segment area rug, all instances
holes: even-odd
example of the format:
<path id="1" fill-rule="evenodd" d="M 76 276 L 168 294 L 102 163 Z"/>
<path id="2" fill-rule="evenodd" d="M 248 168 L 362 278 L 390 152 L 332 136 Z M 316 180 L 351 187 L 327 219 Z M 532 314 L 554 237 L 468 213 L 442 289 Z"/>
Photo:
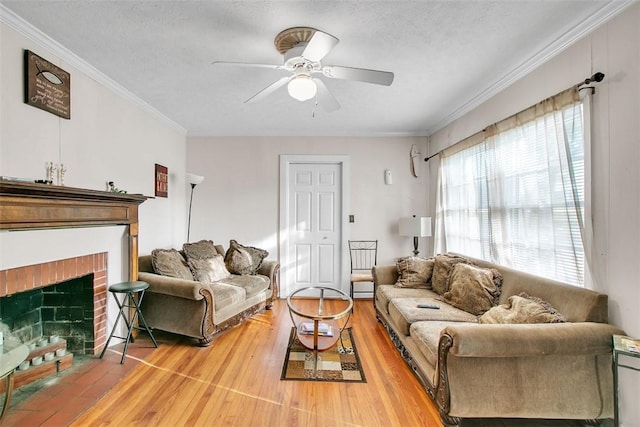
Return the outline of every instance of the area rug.
<path id="1" fill-rule="evenodd" d="M 348 382 L 366 382 L 366 380 L 353 338 L 351 328 L 344 329 L 341 334 L 341 338 L 334 347 L 318 353 L 319 357 L 316 375 L 313 379 L 313 351 L 304 347 L 297 338 L 296 329 L 292 327 L 287 351 L 280 380 L 321 381 Z"/>

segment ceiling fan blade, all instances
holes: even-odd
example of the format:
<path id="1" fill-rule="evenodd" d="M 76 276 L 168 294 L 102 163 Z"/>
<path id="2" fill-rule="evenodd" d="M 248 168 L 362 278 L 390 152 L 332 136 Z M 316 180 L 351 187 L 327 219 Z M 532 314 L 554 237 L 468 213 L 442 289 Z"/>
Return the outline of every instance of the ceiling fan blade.
<path id="1" fill-rule="evenodd" d="M 320 31 L 316 31 L 307 44 L 301 56 L 312 62 L 320 62 L 338 43 L 340 40 L 329 34 Z"/>
<path id="2" fill-rule="evenodd" d="M 338 110 L 340 107 L 340 105 L 336 99 L 328 89 L 322 80 L 313 77 L 313 81 L 316 83 L 317 89 L 316 97 L 320 105 L 325 111 L 330 112 Z"/>
<path id="3" fill-rule="evenodd" d="M 287 77 L 283 77 L 260 91 L 245 101 L 244 103 L 255 103 L 260 101 L 268 96 L 284 85 L 289 81 L 290 77 L 286 76 Z"/>
<path id="4" fill-rule="evenodd" d="M 220 61 L 212 61 L 212 65 L 237 66 L 241 67 L 258 68 L 281 69 L 283 69 L 282 65 L 261 64 L 253 63 L 236 62 Z"/>
<path id="5" fill-rule="evenodd" d="M 326 77 L 339 79 L 359 81 L 375 84 L 389 86 L 393 81 L 394 77 L 394 73 L 390 72 L 357 68 L 346 67 L 342 66 L 324 66 L 322 72 Z"/>

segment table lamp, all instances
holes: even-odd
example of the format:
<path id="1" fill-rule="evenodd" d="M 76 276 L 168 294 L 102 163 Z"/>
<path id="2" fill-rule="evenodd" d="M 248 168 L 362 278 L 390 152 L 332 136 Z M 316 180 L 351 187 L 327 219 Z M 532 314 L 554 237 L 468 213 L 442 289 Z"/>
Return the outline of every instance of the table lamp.
<path id="1" fill-rule="evenodd" d="M 399 228 L 399 234 L 402 236 L 414 236 L 414 257 L 419 255 L 418 246 L 420 237 L 427 237 L 431 236 L 431 217 L 417 217 L 414 215 L 411 217 L 405 217 L 400 219 Z"/>

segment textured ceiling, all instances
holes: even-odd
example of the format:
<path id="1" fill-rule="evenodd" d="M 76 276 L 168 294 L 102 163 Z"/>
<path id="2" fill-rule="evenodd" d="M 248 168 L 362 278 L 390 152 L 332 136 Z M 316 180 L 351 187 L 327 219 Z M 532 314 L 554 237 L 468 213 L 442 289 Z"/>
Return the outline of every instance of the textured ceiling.
<path id="1" fill-rule="evenodd" d="M 185 129 L 189 135 L 428 135 L 483 98 L 489 88 L 504 86 L 525 66 L 558 46 L 561 41 L 604 14 L 616 2 L 591 0 L 479 1 L 78 1 L 0 1 L 10 10 Z M 285 71 L 213 66 L 212 61 L 232 61 L 282 64 L 282 58 L 273 45 L 274 37 L 282 30 L 294 26 L 310 26 L 336 36 L 341 42 L 323 59 L 323 64 L 379 69 L 396 73 L 391 87 L 330 79 L 323 80 L 341 105 L 341 109 L 328 114 L 311 101 L 300 102 L 288 97 L 285 87 L 258 104 L 244 104 L 245 100 L 284 75 Z"/>

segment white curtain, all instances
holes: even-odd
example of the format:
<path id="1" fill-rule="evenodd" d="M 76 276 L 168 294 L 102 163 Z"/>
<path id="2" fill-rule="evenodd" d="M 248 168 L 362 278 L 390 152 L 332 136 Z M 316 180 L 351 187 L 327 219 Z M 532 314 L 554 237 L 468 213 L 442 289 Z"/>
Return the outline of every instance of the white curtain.
<path id="1" fill-rule="evenodd" d="M 584 221 L 584 167 L 583 114 L 582 104 L 576 90 L 569 90 L 485 129 L 479 142 L 455 147 L 443 153 L 441 160 L 436 218 L 436 248 L 438 252 L 453 251 L 505 265 L 534 274 L 578 285 L 584 285 L 584 255 L 582 233 Z"/>

